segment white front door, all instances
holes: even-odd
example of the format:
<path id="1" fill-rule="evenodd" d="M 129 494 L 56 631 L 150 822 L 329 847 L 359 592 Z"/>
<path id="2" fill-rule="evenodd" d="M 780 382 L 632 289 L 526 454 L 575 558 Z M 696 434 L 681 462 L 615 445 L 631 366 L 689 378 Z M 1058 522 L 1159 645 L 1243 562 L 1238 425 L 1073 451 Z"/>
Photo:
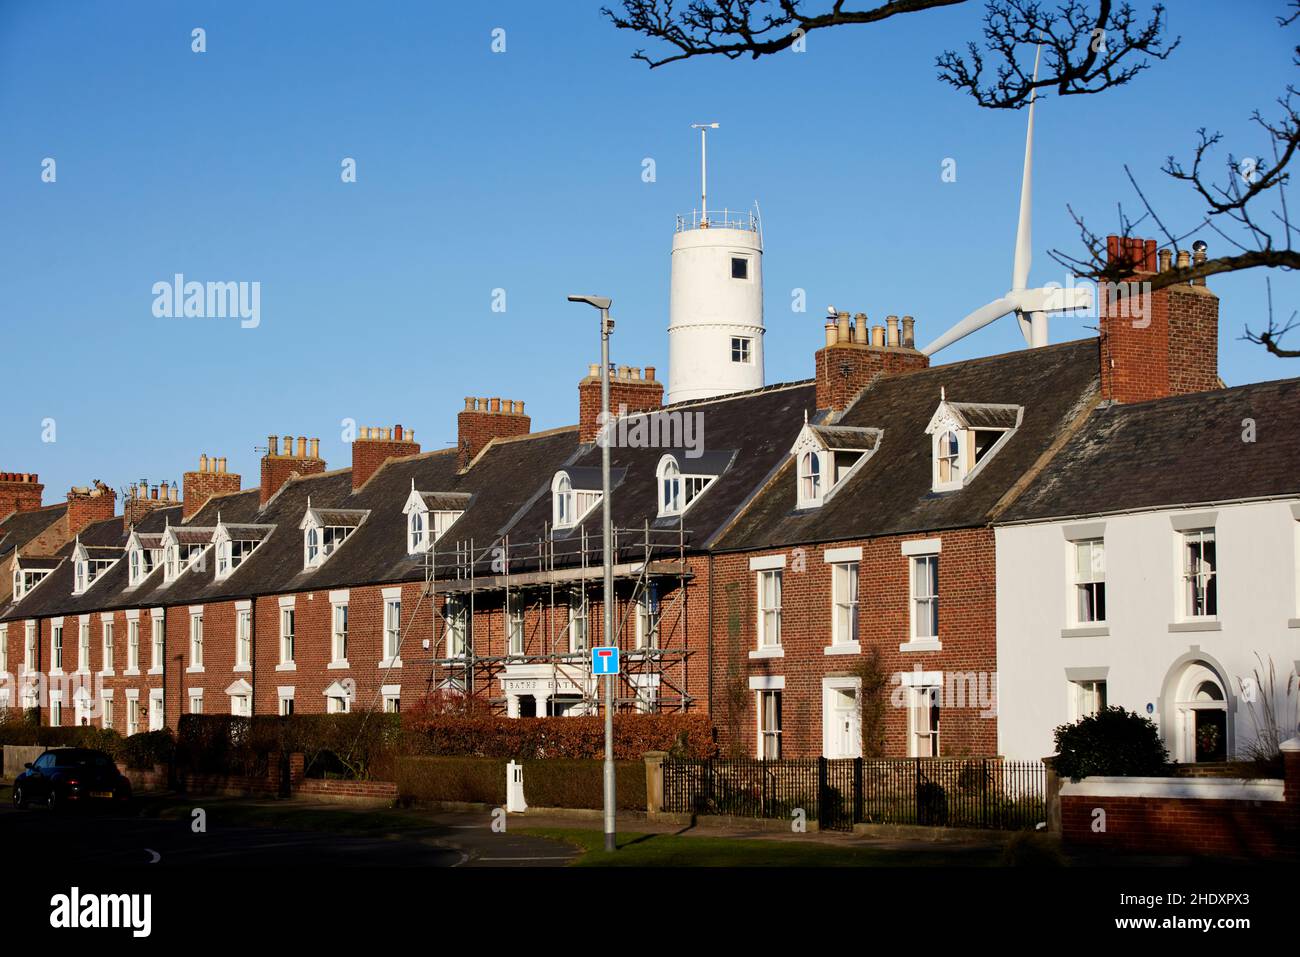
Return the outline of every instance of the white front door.
<path id="1" fill-rule="evenodd" d="M 860 731 L 860 721 L 856 689 L 851 687 L 836 687 L 828 689 L 827 698 L 826 723 L 827 758 L 850 758 L 860 756 L 861 750 Z"/>

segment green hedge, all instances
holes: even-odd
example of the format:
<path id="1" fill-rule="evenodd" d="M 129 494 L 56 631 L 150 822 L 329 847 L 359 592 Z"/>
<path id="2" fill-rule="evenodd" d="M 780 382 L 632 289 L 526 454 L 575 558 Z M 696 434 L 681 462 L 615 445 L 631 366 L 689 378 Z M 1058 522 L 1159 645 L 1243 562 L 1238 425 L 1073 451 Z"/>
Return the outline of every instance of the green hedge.
<path id="1" fill-rule="evenodd" d="M 395 761 L 399 798 L 404 801 L 455 801 L 503 805 L 506 799 L 506 758 L 444 756 L 440 757 L 402 757 Z M 603 761 L 578 759 L 523 760 L 525 798 L 530 806 L 599 809 L 603 806 Z M 645 766 L 643 761 L 616 761 L 616 802 L 619 809 L 646 810 Z"/>
<path id="2" fill-rule="evenodd" d="M 604 717 L 598 716 L 528 718 L 435 716 L 404 717 L 404 751 L 408 754 L 454 755 L 522 759 L 590 759 L 604 756 Z M 701 714 L 616 714 L 614 720 L 614 759 L 637 761 L 648 751 L 663 751 L 680 758 L 702 758 L 716 755 L 714 732 L 708 716 Z"/>
<path id="3" fill-rule="evenodd" d="M 0 745 L 44 746 L 50 748 L 67 747 L 86 748 L 102 751 L 133 769 L 150 769 L 157 764 L 165 764 L 171 762 L 174 746 L 170 731 L 143 732 L 126 738 L 115 730 L 86 726 L 70 726 L 52 727 L 40 725 L 32 715 L 19 712 L 10 712 L 0 722 Z"/>
<path id="4" fill-rule="evenodd" d="M 205 773 L 259 776 L 267 773 L 270 754 L 281 752 L 303 752 L 307 776 L 391 779 L 393 757 L 401 751 L 400 715 L 358 712 L 347 714 L 237 717 L 222 715 L 183 715 L 178 723 L 176 763 L 187 770 Z"/>

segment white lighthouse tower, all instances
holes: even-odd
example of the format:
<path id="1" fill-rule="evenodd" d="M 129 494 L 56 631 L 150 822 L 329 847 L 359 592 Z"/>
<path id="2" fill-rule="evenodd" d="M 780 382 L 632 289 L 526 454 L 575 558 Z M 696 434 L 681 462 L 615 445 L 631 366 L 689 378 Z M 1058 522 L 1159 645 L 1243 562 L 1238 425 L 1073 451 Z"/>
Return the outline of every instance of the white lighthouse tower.
<path id="1" fill-rule="evenodd" d="M 708 210 L 706 130 L 718 128 L 718 123 L 692 125 L 701 130 L 701 207 L 688 217 L 678 215 L 671 256 L 669 347 L 669 401 L 674 402 L 705 398 L 764 386 L 763 334 L 762 245 L 761 220 L 755 211 Z"/>

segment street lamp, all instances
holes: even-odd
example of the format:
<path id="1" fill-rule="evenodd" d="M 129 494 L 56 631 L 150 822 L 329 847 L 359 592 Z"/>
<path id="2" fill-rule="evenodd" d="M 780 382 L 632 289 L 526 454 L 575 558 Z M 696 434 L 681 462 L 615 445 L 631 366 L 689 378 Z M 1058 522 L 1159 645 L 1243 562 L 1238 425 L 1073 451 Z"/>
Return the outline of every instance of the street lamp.
<path id="1" fill-rule="evenodd" d="M 603 601 L 604 613 L 604 638 L 607 643 L 612 640 L 614 632 L 612 541 L 610 475 L 610 444 L 607 433 L 601 436 Z M 615 800 L 615 771 L 613 759 L 613 711 L 614 675 L 607 673 L 604 677 L 605 720 L 605 752 L 603 770 L 604 839 L 605 851 L 612 852 L 616 849 Z M 570 295 L 568 301 L 585 303 L 600 311 L 601 359 L 601 429 L 607 429 L 609 425 L 610 391 L 609 378 L 609 338 L 615 325 L 608 312 L 613 300 L 607 297 Z"/>

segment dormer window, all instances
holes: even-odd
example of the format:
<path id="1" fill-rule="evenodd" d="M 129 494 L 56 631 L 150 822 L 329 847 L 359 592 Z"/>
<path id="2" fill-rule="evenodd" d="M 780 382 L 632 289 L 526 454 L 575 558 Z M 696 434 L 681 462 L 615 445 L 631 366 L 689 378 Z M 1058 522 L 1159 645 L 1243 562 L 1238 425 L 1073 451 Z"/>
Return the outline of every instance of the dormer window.
<path id="1" fill-rule="evenodd" d="M 417 491 L 413 485 L 403 510 L 407 517 L 407 544 L 408 554 L 417 554 L 428 550 L 462 515 L 470 497 L 467 493 L 442 493 Z"/>
<path id="2" fill-rule="evenodd" d="M 162 536 L 158 534 L 143 534 L 133 530 L 127 544 L 128 580 L 130 588 L 141 584 L 156 569 L 162 550 Z"/>
<path id="3" fill-rule="evenodd" d="M 213 537 L 216 554 L 216 579 L 221 580 L 227 577 L 243 564 L 273 529 L 271 525 L 227 525 L 219 523 Z"/>
<path id="4" fill-rule="evenodd" d="M 996 404 L 951 402 L 947 400 L 945 392 L 941 390 L 941 402 L 925 431 L 932 437 L 932 490 L 936 492 L 953 491 L 964 487 L 1006 442 L 1019 426 L 1023 413 L 1021 406 Z"/>
<path id="5" fill-rule="evenodd" d="M 315 509 L 309 507 L 300 527 L 304 534 L 304 568 L 309 569 L 319 567 L 331 556 L 368 516 L 368 512 L 363 510 Z"/>
<path id="6" fill-rule="evenodd" d="M 801 496 L 804 502 L 811 504 L 820 504 L 822 499 L 821 464 L 822 453 L 810 451 L 801 455 L 799 463 L 799 476 Z"/>
<path id="7" fill-rule="evenodd" d="M 23 597 L 48 577 L 57 559 L 25 559 L 19 558 L 14 562 L 13 573 L 13 601 L 22 601 Z M 35 562 L 37 567 L 31 567 L 25 562 Z"/>
<path id="8" fill-rule="evenodd" d="M 552 483 L 553 503 L 553 523 L 556 529 L 564 529 L 574 527 L 584 519 L 602 500 L 602 494 L 599 488 L 599 477 L 587 473 L 597 473 L 597 469 L 580 469 L 573 471 L 581 473 L 581 479 L 576 485 L 569 472 L 562 471 L 557 473 Z M 583 485 L 593 486 L 584 489 Z"/>
<path id="9" fill-rule="evenodd" d="M 805 424 L 791 451 L 796 463 L 797 508 L 818 508 L 876 452 L 883 435 L 880 429 L 843 426 L 821 426 Z"/>
<path id="10" fill-rule="evenodd" d="M 681 457 L 669 452 L 661 458 L 658 468 L 659 506 L 658 513 L 659 517 L 679 516 L 683 514 L 717 477 L 713 474 L 683 473 L 680 465 Z"/>
<path id="11" fill-rule="evenodd" d="M 99 577 L 121 557 L 121 552 L 103 548 L 87 548 L 78 541 L 73 551 L 72 559 L 74 566 L 74 595 L 80 595 L 89 589 Z"/>

